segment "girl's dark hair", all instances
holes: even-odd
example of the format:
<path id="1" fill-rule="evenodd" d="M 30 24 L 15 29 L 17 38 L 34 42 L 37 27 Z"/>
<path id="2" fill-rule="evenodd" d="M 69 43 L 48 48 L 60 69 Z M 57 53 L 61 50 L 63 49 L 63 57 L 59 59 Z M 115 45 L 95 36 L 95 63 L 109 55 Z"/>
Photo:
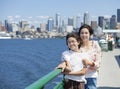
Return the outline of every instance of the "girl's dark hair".
<path id="1" fill-rule="evenodd" d="M 81 31 L 83 28 L 87 28 L 90 34 L 90 37 L 93 33 L 93 31 L 92 27 L 86 24 L 83 24 L 80 28 L 78 33 L 80 36 Z"/>
<path id="2" fill-rule="evenodd" d="M 79 41 L 80 43 L 80 35 L 79 37 L 78 33 L 72 32 L 73 33 L 68 33 L 66 37 L 66 43 L 68 46 L 68 38 L 72 37 L 76 39 L 78 43 Z M 79 43 L 79 47 L 80 49 L 80 45 Z"/>

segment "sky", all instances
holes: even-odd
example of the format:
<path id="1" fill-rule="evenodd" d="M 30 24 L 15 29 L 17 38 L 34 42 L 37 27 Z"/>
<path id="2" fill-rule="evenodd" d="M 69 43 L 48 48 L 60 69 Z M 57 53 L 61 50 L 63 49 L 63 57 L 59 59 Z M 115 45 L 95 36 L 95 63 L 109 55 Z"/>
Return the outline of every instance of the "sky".
<path id="1" fill-rule="evenodd" d="M 38 21 L 42 21 L 43 22 L 50 17 L 55 17 L 56 12 L 57 13 L 60 13 L 61 17 L 61 19 L 67 19 L 69 17 L 76 16 L 80 16 L 82 21 L 82 19 L 84 14 L 87 10 L 89 12 L 91 20 L 97 20 L 98 16 L 112 17 L 110 16 L 113 15 L 117 15 L 117 9 L 120 9 L 120 0 L 1 0 L 0 3 L 0 21 L 2 21 L 2 22 L 6 19 L 8 19 L 12 21 L 27 20 L 32 21 L 30 22 L 38 23 Z"/>

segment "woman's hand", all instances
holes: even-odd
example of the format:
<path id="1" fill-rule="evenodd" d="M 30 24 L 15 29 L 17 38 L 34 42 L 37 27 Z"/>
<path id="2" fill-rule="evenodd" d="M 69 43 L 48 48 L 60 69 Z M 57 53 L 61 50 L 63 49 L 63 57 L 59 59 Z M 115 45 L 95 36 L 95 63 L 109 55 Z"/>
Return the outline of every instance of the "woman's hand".
<path id="1" fill-rule="evenodd" d="M 82 61 L 85 66 L 92 66 L 93 67 L 95 65 L 93 61 L 90 61 L 86 59 L 83 59 Z"/>

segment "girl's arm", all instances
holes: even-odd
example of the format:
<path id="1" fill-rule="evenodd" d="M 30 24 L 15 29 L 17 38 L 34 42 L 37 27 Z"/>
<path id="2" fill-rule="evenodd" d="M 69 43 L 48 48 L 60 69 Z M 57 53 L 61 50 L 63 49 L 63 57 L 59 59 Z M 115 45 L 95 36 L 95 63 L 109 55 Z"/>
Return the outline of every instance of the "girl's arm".
<path id="1" fill-rule="evenodd" d="M 68 72 L 72 71 L 71 70 L 70 62 L 68 61 L 64 61 L 56 67 L 56 69 L 61 68 L 62 68 L 62 73 L 64 71 Z"/>
<path id="2" fill-rule="evenodd" d="M 66 65 L 65 70 L 66 72 L 70 72 L 71 70 L 71 66 L 69 61 L 66 61 Z"/>
<path id="3" fill-rule="evenodd" d="M 62 73 L 63 72 L 66 66 L 66 62 L 64 60 L 63 62 L 59 64 L 56 68 L 57 69 L 61 68 L 62 69 Z"/>

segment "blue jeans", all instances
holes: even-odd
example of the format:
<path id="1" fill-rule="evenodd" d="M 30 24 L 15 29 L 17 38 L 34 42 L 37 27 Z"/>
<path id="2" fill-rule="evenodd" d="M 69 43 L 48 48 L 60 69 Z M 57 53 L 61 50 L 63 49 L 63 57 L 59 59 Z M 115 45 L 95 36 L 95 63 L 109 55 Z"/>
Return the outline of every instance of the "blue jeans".
<path id="1" fill-rule="evenodd" d="M 97 79 L 95 78 L 86 78 L 87 82 L 87 84 L 85 84 L 85 89 L 97 89 Z"/>

